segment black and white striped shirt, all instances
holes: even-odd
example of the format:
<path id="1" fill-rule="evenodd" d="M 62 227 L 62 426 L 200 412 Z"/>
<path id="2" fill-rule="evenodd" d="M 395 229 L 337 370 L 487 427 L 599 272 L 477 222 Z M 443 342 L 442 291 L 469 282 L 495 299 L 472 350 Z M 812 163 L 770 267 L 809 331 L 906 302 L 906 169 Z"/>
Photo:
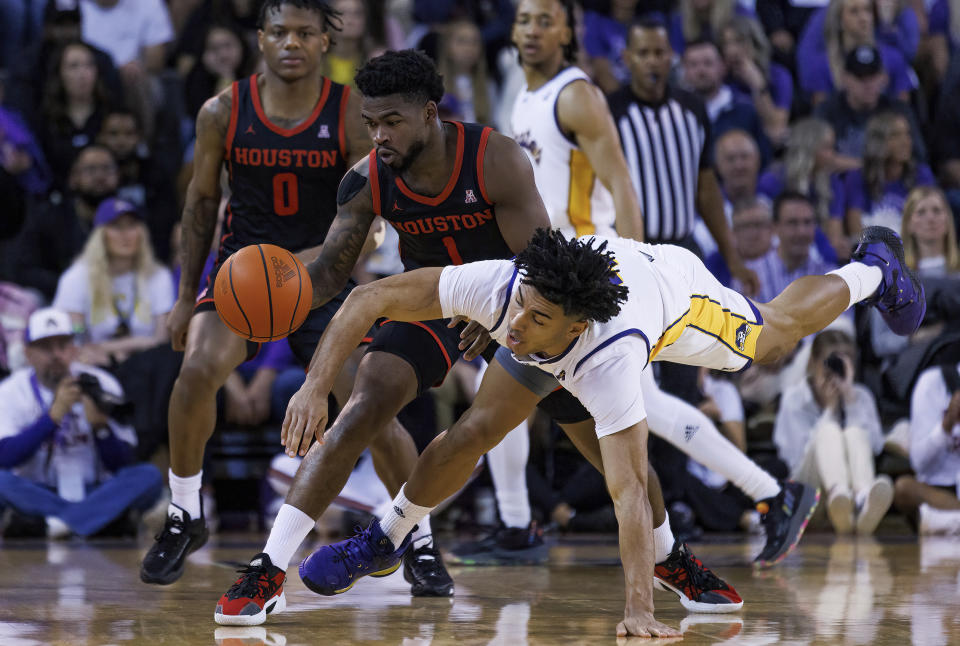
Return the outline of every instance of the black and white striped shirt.
<path id="1" fill-rule="evenodd" d="M 680 241 L 693 233 L 696 213 L 695 202 L 699 170 L 709 166 L 710 124 L 702 101 L 690 92 L 668 87 L 664 101 L 658 104 L 648 104 L 639 99 L 628 85 L 607 97 L 611 111 L 617 126 L 631 179 L 637 192 L 644 219 L 646 240 L 653 242 Z"/>

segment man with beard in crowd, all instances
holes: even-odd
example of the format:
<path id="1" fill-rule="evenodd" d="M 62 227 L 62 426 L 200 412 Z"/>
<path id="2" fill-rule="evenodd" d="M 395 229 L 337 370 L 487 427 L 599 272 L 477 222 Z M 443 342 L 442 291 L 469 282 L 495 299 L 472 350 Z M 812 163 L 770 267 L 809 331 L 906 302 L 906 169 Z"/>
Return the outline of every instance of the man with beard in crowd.
<path id="1" fill-rule="evenodd" d="M 34 202 L 28 208 L 25 224 L 16 245 L 16 260 L 14 264 L 14 280 L 21 285 L 38 289 L 48 300 L 53 298 L 59 277 L 82 249 L 92 229 L 95 210 L 102 200 L 113 195 L 118 189 L 119 175 L 115 158 L 107 148 L 99 145 L 90 145 L 80 151 L 70 169 L 67 194 L 53 193 L 47 200 Z"/>

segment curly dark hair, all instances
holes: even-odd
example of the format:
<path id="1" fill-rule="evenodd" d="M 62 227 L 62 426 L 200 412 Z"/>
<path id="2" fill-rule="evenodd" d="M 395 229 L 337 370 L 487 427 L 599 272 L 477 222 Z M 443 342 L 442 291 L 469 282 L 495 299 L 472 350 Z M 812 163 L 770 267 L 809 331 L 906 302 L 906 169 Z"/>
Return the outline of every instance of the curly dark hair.
<path id="1" fill-rule="evenodd" d="M 400 94 L 410 101 L 433 101 L 439 104 L 444 94 L 443 78 L 438 72 L 434 61 L 422 51 L 408 49 L 399 51 L 389 51 L 368 61 L 357 73 L 355 79 L 356 86 L 365 97 L 379 97 Z"/>
<path id="2" fill-rule="evenodd" d="M 614 253 L 606 251 L 607 241 L 594 246 L 595 240 L 566 239 L 559 230 L 539 228 L 526 248 L 518 254 L 514 261 L 523 274 L 522 283 L 534 287 L 545 299 L 562 306 L 566 315 L 602 323 L 608 321 L 620 312 L 621 304 L 627 300 L 628 288 L 617 280 Z"/>
<path id="3" fill-rule="evenodd" d="M 342 24 L 340 20 L 340 13 L 333 9 L 328 2 L 321 0 L 264 0 L 261 6 L 257 22 L 258 29 L 264 29 L 268 14 L 273 11 L 279 11 L 283 5 L 291 5 L 298 8 L 319 13 L 321 18 L 322 31 L 326 32 L 329 30 L 340 31 Z"/>

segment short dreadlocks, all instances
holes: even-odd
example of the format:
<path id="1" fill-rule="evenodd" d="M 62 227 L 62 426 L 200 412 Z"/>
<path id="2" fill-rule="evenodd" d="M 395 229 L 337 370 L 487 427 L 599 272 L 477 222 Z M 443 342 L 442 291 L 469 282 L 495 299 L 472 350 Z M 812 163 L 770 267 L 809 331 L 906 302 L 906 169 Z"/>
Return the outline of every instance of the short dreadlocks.
<path id="1" fill-rule="evenodd" d="M 606 251 L 607 241 L 595 246 L 593 240 L 587 241 L 574 238 L 567 240 L 559 230 L 539 228 L 526 248 L 517 255 L 514 262 L 523 274 L 522 283 L 532 286 L 545 298 L 551 302 L 561 305 L 566 315 L 602 323 L 608 321 L 620 312 L 621 304 L 627 300 L 628 288 L 616 281 L 614 253 Z"/>

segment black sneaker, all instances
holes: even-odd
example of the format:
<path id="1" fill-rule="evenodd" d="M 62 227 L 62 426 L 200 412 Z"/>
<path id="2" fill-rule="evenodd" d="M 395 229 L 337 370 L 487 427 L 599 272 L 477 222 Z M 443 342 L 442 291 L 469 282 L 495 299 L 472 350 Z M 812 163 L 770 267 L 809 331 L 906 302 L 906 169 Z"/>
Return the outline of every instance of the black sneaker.
<path id="1" fill-rule="evenodd" d="M 406 581 L 411 584 L 411 594 L 415 597 L 448 597 L 454 594 L 454 584 L 444 565 L 440 552 L 430 543 L 426 543 L 418 548 L 410 547 L 403 556 L 403 574 Z"/>
<path id="2" fill-rule="evenodd" d="M 538 565 L 548 562 L 549 550 L 542 539 L 542 532 L 534 521 L 526 528 L 514 528 L 502 527 L 492 534 L 482 540 L 463 544 L 452 550 L 450 561 L 457 564 L 470 565 Z"/>
<path id="3" fill-rule="evenodd" d="M 146 554 L 140 568 L 140 577 L 143 582 L 165 585 L 175 582 L 183 573 L 187 556 L 204 545 L 209 535 L 203 516 L 195 520 L 191 519 L 189 513 L 173 504 L 179 512 L 167 516 L 163 529 L 155 538 L 155 543 Z"/>
<path id="4" fill-rule="evenodd" d="M 787 480 L 777 496 L 758 502 L 757 509 L 761 515 L 761 522 L 765 529 L 767 541 L 763 549 L 753 562 L 757 567 L 769 567 L 781 561 L 798 543 L 820 499 L 820 489 Z"/>

